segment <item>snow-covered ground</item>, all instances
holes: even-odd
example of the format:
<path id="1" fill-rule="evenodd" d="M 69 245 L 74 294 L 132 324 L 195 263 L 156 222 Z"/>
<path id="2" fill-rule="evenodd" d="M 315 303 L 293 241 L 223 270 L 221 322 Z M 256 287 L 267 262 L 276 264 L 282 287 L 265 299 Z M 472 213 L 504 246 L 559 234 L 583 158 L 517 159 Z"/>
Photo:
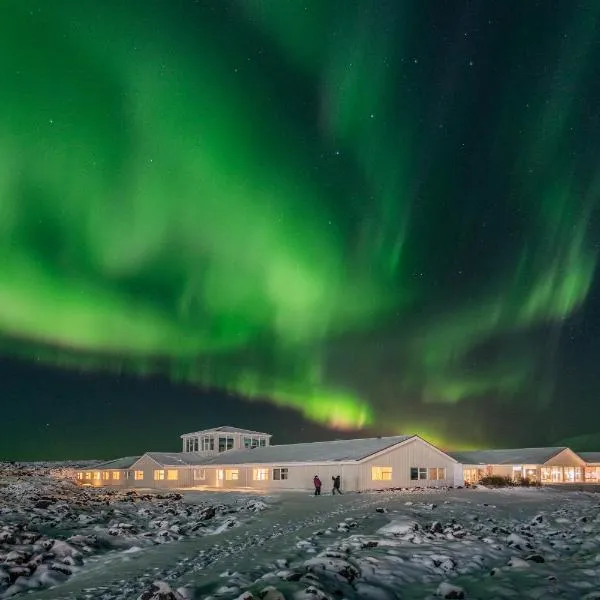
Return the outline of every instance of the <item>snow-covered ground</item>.
<path id="1" fill-rule="evenodd" d="M 41 478 L 24 477 L 0 489 L 0 583 L 5 597 L 31 586 L 41 585 L 16 598 L 117 600 L 242 599 L 281 600 L 431 598 L 564 598 L 600 600 L 600 495 L 543 489 L 467 490 L 374 493 L 316 497 L 295 492 L 269 497 L 224 493 L 190 492 L 159 497 L 151 494 L 108 493 L 82 489 Z"/>

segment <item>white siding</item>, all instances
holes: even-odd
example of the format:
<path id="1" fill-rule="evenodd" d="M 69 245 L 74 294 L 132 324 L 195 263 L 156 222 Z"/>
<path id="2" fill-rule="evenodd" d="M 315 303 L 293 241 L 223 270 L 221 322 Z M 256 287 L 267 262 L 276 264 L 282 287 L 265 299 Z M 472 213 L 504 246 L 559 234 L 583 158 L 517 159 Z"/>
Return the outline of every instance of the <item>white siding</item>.
<path id="1" fill-rule="evenodd" d="M 419 438 L 414 438 L 409 441 L 387 450 L 364 461 L 360 466 L 358 474 L 358 489 L 383 489 L 393 487 L 438 487 L 450 485 L 454 485 L 456 461 L 444 453 Z M 372 467 L 392 467 L 392 481 L 372 481 Z M 421 480 L 410 480 L 410 470 L 414 467 L 428 468 L 427 479 Z M 442 480 L 429 480 L 429 469 L 434 467 L 446 469 L 446 478 Z"/>
<path id="2" fill-rule="evenodd" d="M 581 467 L 585 466 L 586 462 L 571 450 L 567 448 L 563 450 L 546 462 L 543 466 L 570 466 Z"/>

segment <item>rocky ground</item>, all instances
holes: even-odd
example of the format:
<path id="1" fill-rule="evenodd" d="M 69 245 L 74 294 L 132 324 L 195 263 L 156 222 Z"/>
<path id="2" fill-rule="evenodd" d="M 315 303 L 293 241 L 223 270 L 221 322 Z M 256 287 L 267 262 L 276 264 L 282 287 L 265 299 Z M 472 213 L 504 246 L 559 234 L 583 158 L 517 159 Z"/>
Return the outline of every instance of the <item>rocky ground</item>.
<path id="1" fill-rule="evenodd" d="M 554 598 L 600 600 L 600 497 L 596 494 L 543 489 L 406 491 L 315 497 L 297 492 L 262 498 L 237 494 L 201 492 L 178 494 L 133 493 L 79 488 L 71 482 L 23 470 L 4 478 L 0 490 L 0 597 L 26 596 L 34 600 L 373 600 L 454 598 L 533 599 Z"/>
<path id="2" fill-rule="evenodd" d="M 455 598 L 506 599 L 540 599 L 561 598 L 600 600 L 600 497 L 593 494 L 531 490 L 486 491 L 486 490 L 441 493 L 426 500 L 407 499 L 407 494 L 385 494 L 376 506 L 369 506 L 326 527 L 317 529 L 305 535 L 290 535 L 279 545 L 261 548 L 260 556 L 231 562 L 230 567 L 218 573 L 195 573 L 191 567 L 184 576 L 158 581 L 150 585 L 137 597 L 141 600 L 183 600 L 200 598 L 206 600 L 333 600 L 338 598 L 371 600 Z M 351 513 L 352 502 L 345 501 Z"/>
<path id="3" fill-rule="evenodd" d="M 70 468 L 50 466 L 1 465 L 0 471 L 0 598 L 10 598 L 23 592 L 61 585 L 100 555 L 115 553 L 126 554 L 140 552 L 151 546 L 180 541 L 187 538 L 213 535 L 238 526 L 247 516 L 266 509 L 267 505 L 258 498 L 231 497 L 229 503 L 202 502 L 191 504 L 184 503 L 181 495 L 174 493 L 163 494 L 81 488 L 72 481 Z"/>

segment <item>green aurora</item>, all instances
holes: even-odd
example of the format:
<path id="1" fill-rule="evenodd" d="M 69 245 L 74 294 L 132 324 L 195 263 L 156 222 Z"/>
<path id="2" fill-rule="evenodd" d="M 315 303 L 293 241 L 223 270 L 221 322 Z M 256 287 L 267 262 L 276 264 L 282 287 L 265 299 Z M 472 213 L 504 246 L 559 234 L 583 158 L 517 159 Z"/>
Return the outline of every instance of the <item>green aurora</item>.
<path id="1" fill-rule="evenodd" d="M 458 50 L 443 61 L 433 55 L 434 35 L 422 41 L 427 10 L 418 2 L 376 11 L 371 1 L 285 2 L 251 0 L 204 2 L 85 0 L 4 0 L 0 7 L 0 232 L 0 330 L 3 352 L 68 368 L 166 374 L 172 378 L 300 410 L 308 418 L 340 429 L 365 427 L 420 432 L 437 441 L 453 438 L 442 421 L 432 422 L 403 411 L 404 404 L 442 407 L 497 398 L 516 399 L 539 383 L 547 337 L 530 335 L 553 330 L 582 307 L 590 292 L 598 259 L 588 226 L 600 199 L 600 170 L 585 128 L 585 100 L 599 55 L 600 5 L 563 11 L 532 38 L 526 15 L 507 41 L 498 33 L 472 61 Z M 492 91 L 483 91 L 492 57 L 507 43 Z M 383 339 L 386 366 L 359 350 Z M 370 380 L 382 381 L 395 406 L 380 402 L 381 388 Z M 489 344 L 495 348 L 491 359 L 472 361 Z M 550 60 L 539 66 L 532 48 L 542 48 Z M 541 396 L 552 394 L 550 383 L 536 388 Z"/>

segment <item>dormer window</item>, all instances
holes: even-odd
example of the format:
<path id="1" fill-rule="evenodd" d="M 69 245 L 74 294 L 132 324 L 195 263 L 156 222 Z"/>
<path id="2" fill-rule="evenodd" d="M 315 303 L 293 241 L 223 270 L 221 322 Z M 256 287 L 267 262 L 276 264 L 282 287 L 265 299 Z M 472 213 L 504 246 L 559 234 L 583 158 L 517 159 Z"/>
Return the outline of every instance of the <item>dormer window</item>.
<path id="1" fill-rule="evenodd" d="M 219 452 L 223 452 L 227 450 L 230 450 L 234 448 L 234 438 L 232 437 L 219 437 L 218 440 L 218 450 Z"/>

